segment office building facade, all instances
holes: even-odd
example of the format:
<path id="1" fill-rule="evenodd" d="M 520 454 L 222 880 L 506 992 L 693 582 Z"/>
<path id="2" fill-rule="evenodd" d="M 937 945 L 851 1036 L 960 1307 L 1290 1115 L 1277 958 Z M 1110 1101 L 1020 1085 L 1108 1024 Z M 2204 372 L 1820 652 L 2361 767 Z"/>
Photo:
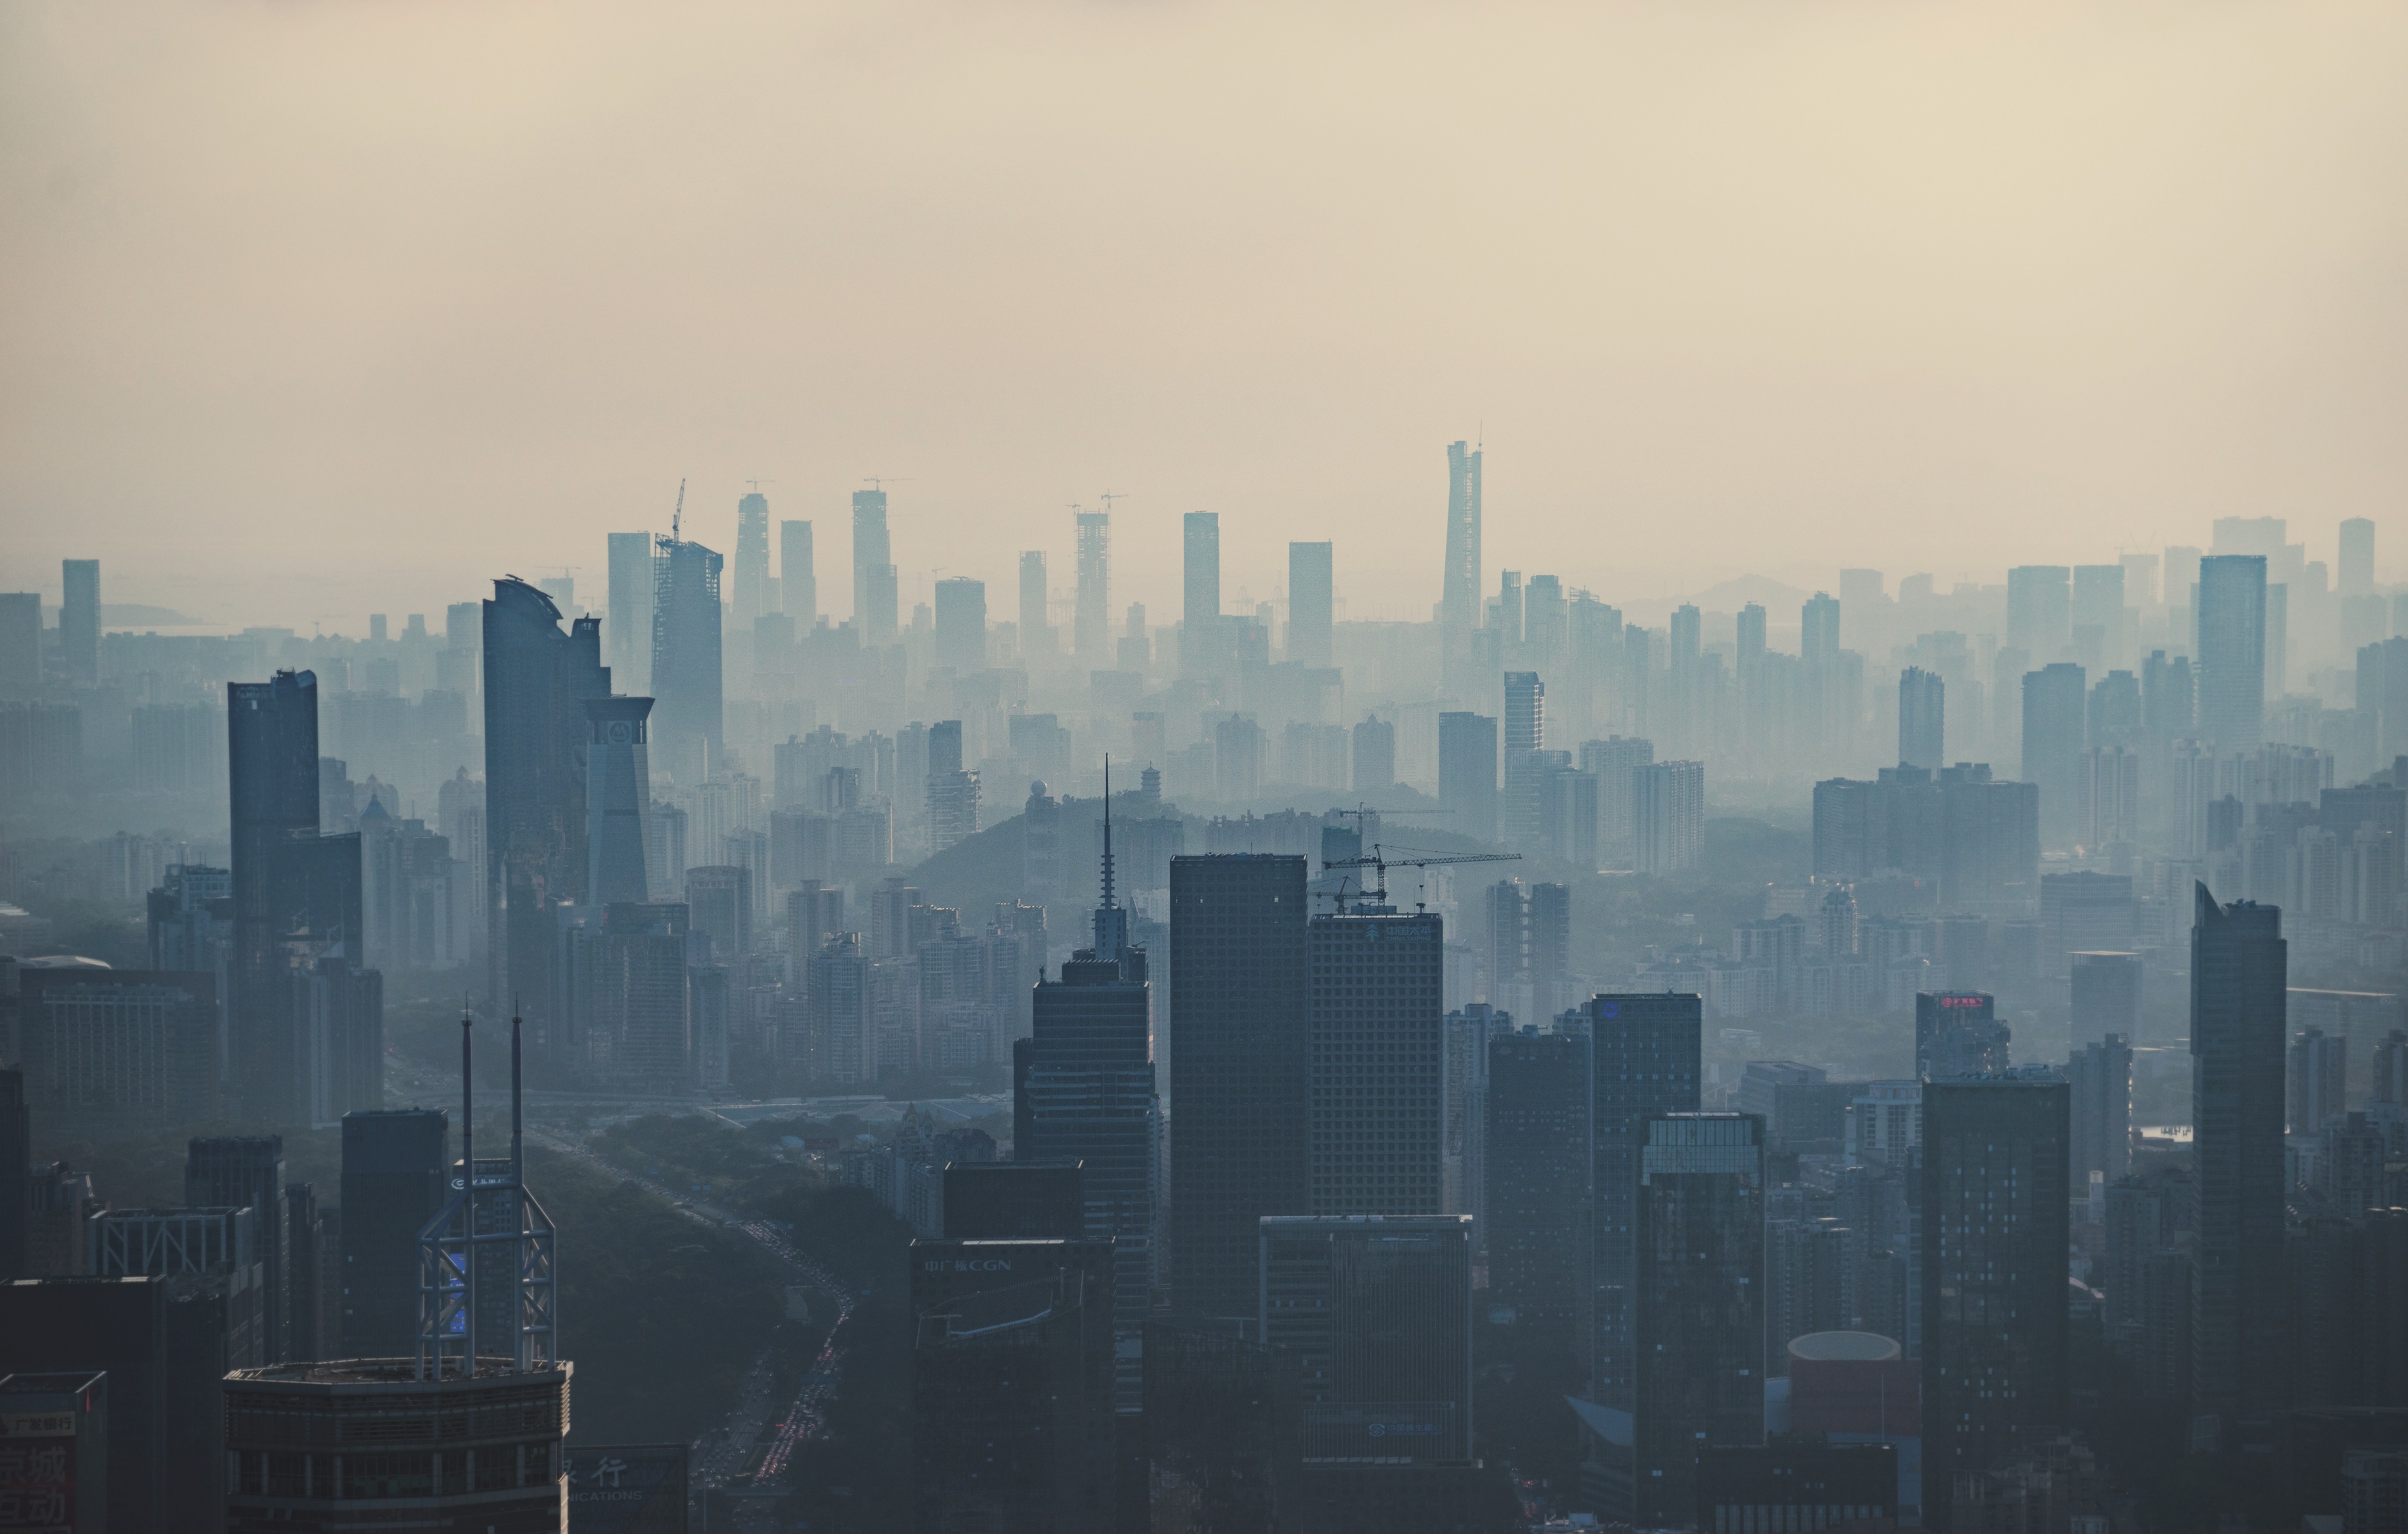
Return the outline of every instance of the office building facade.
<path id="1" fill-rule="evenodd" d="M 912 1527 L 924 1534 L 982 1534 L 999 1529 L 1104 1534 L 1112 1527 L 1116 1480 L 1112 1260 L 1109 1243 L 1089 1241 L 918 1240 L 910 1247 Z"/>
<path id="2" fill-rule="evenodd" d="M 2196 1207 L 2193 1253 L 2192 1374 L 2194 1447 L 2270 1442 L 2272 1417 L 2285 1401 L 2287 1329 L 2284 1269 L 2286 946 L 2278 909 L 2244 902 L 2218 904 L 2204 885 L 2195 885 L 2191 959 L 2191 1038 Z"/>
<path id="3" fill-rule="evenodd" d="M 722 555 L 695 541 L 665 536 L 656 541 L 653 563 L 653 618 L 650 689 L 657 702 L 651 727 L 664 762 L 680 784 L 697 784 L 717 774 L 724 743 L 723 616 L 721 603 Z M 580 619 L 572 631 L 580 634 L 586 620 Z M 609 689 L 605 670 L 601 691 Z"/>
<path id="4" fill-rule="evenodd" d="M 1310 921 L 1311 986 L 1308 1014 L 1312 1054 L 1310 1133 L 1311 1212 L 1316 1214 L 1439 1214 L 1443 1195 L 1443 922 L 1436 914 L 1401 915 L 1387 907 L 1361 906 L 1341 914 L 1316 915 Z"/>
<path id="5" fill-rule="evenodd" d="M 554 1027 L 566 1025 L 553 998 L 554 906 L 586 902 L 589 851 L 584 762 L 593 727 L 584 703 L 610 694 L 610 673 L 601 662 L 599 622 L 582 618 L 563 632 L 558 609 L 547 595 L 516 578 L 503 578 L 483 608 L 489 997 L 511 999 L 533 1029 L 538 1061 L 549 1060 Z M 654 645 L 654 675 L 662 675 L 661 650 Z"/>
<path id="6" fill-rule="evenodd" d="M 1300 1456 L 1309 1461 L 1386 1460 L 1449 1462 L 1470 1458 L 1473 1433 L 1471 1322 L 1472 1223 L 1468 1215 L 1264 1217 L 1259 1225 L 1259 1335 L 1272 1355 L 1275 1381 L 1297 1393 L 1287 1406 Z"/>
<path id="7" fill-rule="evenodd" d="M 2198 733 L 2224 757 L 2255 749 L 2263 740 L 2264 710 L 2269 680 L 2270 590 L 2264 555 L 2210 555 L 2200 560 L 2195 658 Z"/>
<path id="8" fill-rule="evenodd" d="M 1919 1241 L 1924 1412 L 1923 1506 L 1927 1527 L 1947 1528 L 1956 1479 L 1998 1470 L 2033 1439 L 2069 1424 L 2067 1281 L 2069 1093 L 2065 1081 L 2043 1068 L 2020 1072 L 1933 1082 L 1925 1085 Z"/>
<path id="9" fill-rule="evenodd" d="M 1634 1504 L 1639 1525 L 1688 1527 L 1697 1515 L 1699 1453 L 1708 1448 L 1754 1446 L 1763 1442 L 1765 1241 L 1764 1124 L 1754 1115 L 1679 1114 L 1645 1118 L 1639 1140 L 1634 1207 L 1632 1307 L 1637 1351 L 1632 1428 Z"/>
<path id="10" fill-rule="evenodd" d="M 1305 857 L 1247 854 L 1173 858 L 1170 862 L 1170 1145 L 1178 1189 L 1170 1220 L 1171 1295 L 1176 1310 L 1208 1317 L 1249 1316 L 1255 1313 L 1258 1224 L 1263 1215 L 1311 1213 L 1310 1123 L 1312 1055 L 1309 1024 L 1310 975 Z"/>
<path id="11" fill-rule="evenodd" d="M 1481 1236 L 1487 1254 L 1489 1304 L 1512 1312 L 1512 1323 L 1530 1345 L 1555 1343 L 1575 1359 L 1587 1356 L 1594 1207 L 1593 1079 L 1586 1032 L 1541 1033 L 1528 1027 L 1486 1040 L 1486 1084 L 1481 1109 Z"/>
<path id="12" fill-rule="evenodd" d="M 1592 1072 L 1594 1243 L 1591 1334 L 1595 1350 L 1590 1386 L 1593 1398 L 1609 1408 L 1627 1412 L 1633 1408 L 1638 1348 L 1631 1315 L 1637 1238 L 1636 1199 L 1646 1122 L 1671 1115 L 1698 1113 L 1701 1103 L 1702 1000 L 1698 995 L 1641 993 L 1596 995 L 1587 1004 Z"/>
<path id="13" fill-rule="evenodd" d="M 341 1226 L 337 1284 L 342 1295 L 338 1344 L 347 1358 L 392 1359 L 412 1356 L 419 1318 L 419 1233 L 449 1197 L 448 1116 L 442 1110 L 377 1110 L 355 1111 L 342 1118 Z"/>

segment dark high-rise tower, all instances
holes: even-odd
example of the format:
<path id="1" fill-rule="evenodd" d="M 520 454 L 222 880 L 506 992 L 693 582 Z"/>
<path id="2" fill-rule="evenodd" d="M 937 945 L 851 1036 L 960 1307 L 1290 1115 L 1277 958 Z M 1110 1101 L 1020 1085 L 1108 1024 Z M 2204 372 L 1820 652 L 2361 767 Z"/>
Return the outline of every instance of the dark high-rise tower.
<path id="1" fill-rule="evenodd" d="M 912 1477 L 910 1526 L 928 1534 L 984 1534 L 988 1531 L 1106 1534 L 1114 1527 L 1115 1449 L 1111 1251 L 1096 1241 L 921 1241 L 910 1247 Z"/>
<path id="2" fill-rule="evenodd" d="M 2192 1337 L 2194 1444 L 2265 1441 L 2271 1418 L 2285 1404 L 2286 1314 L 2284 1271 L 2286 950 L 2278 909 L 2245 902 L 2220 906 L 2203 885 L 2196 885 L 2192 939 L 2190 1030 L 2194 1088 L 2195 1228 Z"/>
<path id="3" fill-rule="evenodd" d="M 2080 782 L 2087 699 L 2086 673 L 2078 663 L 2056 662 L 2023 676 L 2022 763 L 2024 779 L 2038 786 L 2042 845 L 2051 849 L 2072 845 L 2079 830 Z"/>
<path id="4" fill-rule="evenodd" d="M 1541 779 L 1537 756 L 1545 745 L 1545 687 L 1536 672 L 1508 672 L 1504 677 L 1503 753 L 1504 786 L 1502 840 L 1516 847 L 1537 847 L 1541 828 Z"/>
<path id="5" fill-rule="evenodd" d="M 986 658 L 986 608 L 984 582 L 967 577 L 952 577 L 936 582 L 934 594 L 935 658 L 937 664 L 953 667 L 957 674 L 965 675 L 984 669 Z"/>
<path id="6" fill-rule="evenodd" d="M 1035 1163 L 1081 1164 L 1088 1240 L 1112 1242 L 1115 1330 L 1120 1355 L 1116 1398 L 1120 1411 L 1133 1413 L 1142 1409 L 1142 1334 L 1155 1283 L 1160 1194 L 1160 1112 L 1153 1058 L 1147 952 L 1128 942 L 1128 912 L 1117 904 L 1107 821 L 1099 905 L 1094 913 L 1093 943 L 1063 965 L 1057 980 L 1038 982 L 1033 1001 L 1031 1035 L 1014 1044 L 1014 1159 Z"/>
<path id="7" fill-rule="evenodd" d="M 321 838 L 316 678 L 307 672 L 279 672 L 269 683 L 228 683 L 228 734 L 234 946 L 227 982 L 229 1049 L 236 1084 L 251 1116 L 275 1124 L 307 1116 L 310 1099 L 301 1081 L 304 1055 L 296 1031 L 291 936 L 307 931 L 322 945 L 343 943 L 355 965 L 363 940 L 358 837 Z"/>
<path id="8" fill-rule="evenodd" d="M 1440 800 L 1449 817 L 1448 829 L 1481 841 L 1494 840 L 1498 830 L 1498 719 L 1472 712 L 1441 712 L 1439 721 L 1439 755 Z"/>
<path id="9" fill-rule="evenodd" d="M 1311 1213 L 1321 1215 L 1440 1214 L 1442 1206 L 1444 1148 L 1442 918 L 1435 913 L 1399 914 L 1391 906 L 1359 905 L 1341 913 L 1318 915 L 1311 919 Z"/>
<path id="10" fill-rule="evenodd" d="M 1633 1422 L 1636 1522 L 1643 1527 L 1695 1527 L 1698 1455 L 1705 1448 L 1756 1445 L 1763 1442 L 1765 1172 L 1763 1119 L 1756 1115 L 1692 1113 L 1647 1118 L 1639 1136 L 1632 1275 L 1637 1357 Z"/>
<path id="11" fill-rule="evenodd" d="M 408 1358 L 417 1344 L 420 1296 L 418 1239 L 422 1229 L 444 1205 L 448 1193 L 448 1117 L 442 1110 L 406 1109 L 353 1112 L 342 1119 L 340 1266 L 337 1281 L 341 1290 L 340 1356 L 347 1358 Z"/>
<path id="12" fill-rule="evenodd" d="M 1221 568 L 1217 512 L 1197 511 L 1185 514 L 1183 520 L 1183 597 L 1182 618 L 1184 628 L 1182 645 L 1202 643 L 1204 636 L 1221 618 Z"/>
<path id="13" fill-rule="evenodd" d="M 1295 664 L 1325 668 L 1332 663 L 1334 619 L 1333 545 L 1327 542 L 1291 542 L 1289 553 L 1289 620 L 1286 659 Z"/>
<path id="14" fill-rule="evenodd" d="M 609 695 L 609 671 L 600 663 L 599 621 L 582 618 L 563 632 L 558 609 L 543 592 L 513 576 L 498 579 L 483 614 L 490 995 L 505 1004 L 517 1002 L 534 1030 L 539 1060 L 554 1044 L 553 959 L 555 906 L 584 902 L 588 876 L 586 751 L 592 726 L 584 703 Z M 660 650 L 655 646 L 654 675 L 662 676 Z"/>
<path id="15" fill-rule="evenodd" d="M 644 678 L 651 659 L 652 626 L 652 536 L 647 532 L 608 533 L 608 603 L 604 642 L 609 660 L 624 684 L 633 685 Z"/>
<path id="16" fill-rule="evenodd" d="M 1448 501 L 1445 551 L 1440 613 L 1443 641 L 1451 645 L 1465 641 L 1480 624 L 1483 586 L 1482 450 L 1458 441 L 1448 446 Z"/>
<path id="17" fill-rule="evenodd" d="M 2130 1083 L 2132 1052 L 2123 1032 L 2109 1032 L 2094 1043 L 2073 1049 L 2066 1071 L 2071 1097 L 2069 1189 L 2076 1198 L 2086 1194 L 2091 1174 L 2096 1172 L 2109 1187 L 2121 1181 L 2130 1171 Z"/>
<path id="18" fill-rule="evenodd" d="M 1074 651 L 1081 657 L 1101 659 L 1111 651 L 1109 579 L 1110 512 L 1076 512 L 1077 595 L 1073 636 Z"/>
<path id="19" fill-rule="evenodd" d="M 1018 592 L 1018 642 L 1023 655 L 1051 655 L 1056 647 L 1054 631 L 1047 614 L 1049 598 L 1046 558 L 1042 550 L 1027 550 L 1020 556 Z"/>
<path id="20" fill-rule="evenodd" d="M 1256 1313 L 1257 1224 L 1263 1215 L 1309 1213 L 1309 1098 L 1312 1058 L 1308 1031 L 1307 859 L 1293 856 L 1224 855 L 1174 858 L 1170 866 L 1171 1162 L 1178 1181 L 1170 1225 L 1173 1302 L 1181 1311 L 1210 1317 L 1245 1317 Z"/>
<path id="21" fill-rule="evenodd" d="M 1279 1416 L 1294 1425 L 1299 1456 L 1309 1461 L 1459 1462 L 1469 1457 L 1473 1432 L 1471 1331 L 1471 1219 L 1467 1215 L 1356 1216 L 1268 1217 L 1260 1222 L 1260 1336 L 1276 1360 L 1275 1388 L 1295 1392 Z"/>
<path id="22" fill-rule="evenodd" d="M 2063 566 L 2022 566 L 2008 570 L 2007 612 L 2008 644 L 2044 664 L 2061 659 L 2070 645 L 2071 602 L 2071 569 Z"/>
<path id="23" fill-rule="evenodd" d="M 2211 555 L 2199 561 L 2196 661 L 2197 731 L 2224 755 L 2254 749 L 2263 739 L 2263 713 L 2268 676 L 2268 604 L 2267 561 L 2263 555 Z"/>
<path id="24" fill-rule="evenodd" d="M 724 731 L 721 586 L 723 556 L 700 544 L 672 536 L 657 539 L 653 562 L 653 616 L 651 690 L 657 701 L 651 729 L 669 771 L 682 784 L 698 783 L 717 771 Z"/>
<path id="25" fill-rule="evenodd" d="M 2010 1029 L 1996 1017 L 1994 997 L 1979 992 L 1918 993 L 1916 999 L 1915 1056 L 1917 1076 L 1926 1081 L 1998 1073 L 2009 1068 Z"/>
<path id="26" fill-rule="evenodd" d="M 1921 1295 L 1924 1423 L 1923 1506 L 1926 1527 L 1948 1528 L 1955 1477 L 1996 1469 L 2023 1446 L 2028 1434 L 2068 1426 L 2067 1198 L 2068 1089 L 2063 1080 L 2042 1067 L 2009 1074 L 1931 1082 L 1922 1087 Z"/>
<path id="27" fill-rule="evenodd" d="M 1900 673 L 1899 702 L 1899 758 L 1900 765 L 1911 765 L 1937 771 L 1944 765 L 1944 683 L 1939 674 L 1910 666 Z"/>
<path id="28" fill-rule="evenodd" d="M 739 628 L 749 631 L 754 620 L 770 609 L 767 598 L 768 577 L 768 503 L 767 497 L 755 490 L 739 498 L 733 573 L 732 617 Z"/>
<path id="29" fill-rule="evenodd" d="M 0 1067 L 0 1282 L 27 1275 L 28 1200 L 32 1168 L 29 1110 L 25 1093 L 25 1073 L 21 1066 Z"/>
<path id="30" fill-rule="evenodd" d="M 584 903 L 601 907 L 616 902 L 642 902 L 649 899 L 645 857 L 651 812 L 647 731 L 653 699 L 608 696 L 584 700 L 589 731 L 586 757 L 587 847 L 588 862 Z"/>
<path id="31" fill-rule="evenodd" d="M 1697 1114 L 1700 1105 L 1702 1010 L 1698 995 L 1643 993 L 1594 996 L 1587 1006 L 1591 1044 L 1594 1151 L 1592 1184 L 1595 1192 L 1591 1393 L 1602 1405 L 1624 1411 L 1632 1410 L 1636 1349 L 1629 1313 L 1636 1220 L 1634 1207 L 1646 1120 L 1670 1114 Z"/>
<path id="32" fill-rule="evenodd" d="M 808 635 L 819 620 L 815 571 L 812 523 L 807 520 L 788 520 L 781 523 L 780 598 L 783 612 L 793 619 L 797 634 Z"/>
<path id="33" fill-rule="evenodd" d="M 892 645 L 896 637 L 898 604 L 896 568 L 892 560 L 886 492 L 882 488 L 853 492 L 853 622 L 863 646 Z"/>
<path id="34" fill-rule="evenodd" d="M 1589 1039 L 1583 1033 L 1541 1034 L 1526 1027 L 1518 1034 L 1500 1035 L 1489 1040 L 1482 1175 L 1490 1305 L 1510 1307 L 1526 1356 L 1536 1347 L 1581 1359 L 1587 1352 L 1594 1184 Z"/>
<path id="35" fill-rule="evenodd" d="M 269 1364 L 288 1357 L 287 1257 L 282 1136 L 260 1137 L 194 1138 L 188 1143 L 184 1203 L 191 1208 L 252 1208 L 255 1234 L 259 1241 L 264 1292 L 261 1301 L 261 1359 Z"/>
<path id="36" fill-rule="evenodd" d="M 64 674 L 70 683 L 89 687 L 98 683 L 99 642 L 102 629 L 99 560 L 64 560 L 59 647 Z"/>

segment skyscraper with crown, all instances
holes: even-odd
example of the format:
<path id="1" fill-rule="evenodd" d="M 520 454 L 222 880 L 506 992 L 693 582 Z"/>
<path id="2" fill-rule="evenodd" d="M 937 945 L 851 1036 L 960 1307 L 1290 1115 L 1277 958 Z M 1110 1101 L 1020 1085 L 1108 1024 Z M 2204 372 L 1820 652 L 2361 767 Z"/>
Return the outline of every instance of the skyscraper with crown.
<path id="1" fill-rule="evenodd" d="M 1153 1054 L 1147 951 L 1129 943 L 1128 913 L 1115 899 L 1107 771 L 1100 901 L 1093 916 L 1093 944 L 1062 965 L 1058 978 L 1036 983 L 1031 1036 L 1014 1044 L 1014 1159 L 1029 1163 L 1082 1162 L 1087 1240 L 1112 1240 L 1118 1411 L 1132 1414 L 1141 1408 L 1143 1328 L 1155 1284 L 1161 1196 L 1161 1117 Z"/>

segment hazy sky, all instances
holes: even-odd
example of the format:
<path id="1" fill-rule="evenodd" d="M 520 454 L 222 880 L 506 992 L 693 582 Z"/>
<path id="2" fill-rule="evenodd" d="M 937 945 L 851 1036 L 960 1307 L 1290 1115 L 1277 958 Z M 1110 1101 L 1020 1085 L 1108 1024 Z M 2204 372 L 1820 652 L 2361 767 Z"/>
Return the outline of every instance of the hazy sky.
<path id="1" fill-rule="evenodd" d="M 0 22 L 0 589 L 57 589 L 61 556 L 103 557 L 108 599 L 359 633 L 368 611 L 439 613 L 500 572 L 575 575 L 599 598 L 606 531 L 663 527 L 683 475 L 692 534 L 728 548 L 744 478 L 764 478 L 774 516 L 817 523 L 824 606 L 849 607 L 848 490 L 888 475 L 906 604 L 940 571 L 985 577 L 994 617 L 1012 617 L 1016 551 L 1043 547 L 1069 584 L 1070 504 L 1122 490 L 1114 596 L 1173 616 L 1179 513 L 1220 511 L 1229 604 L 1283 583 L 1287 539 L 1331 537 L 1351 616 L 1426 616 L 1438 592 L 1446 441 L 1486 433 L 1488 569 L 1551 570 L 1615 600 L 1686 591 L 1748 570 L 1823 585 L 1842 563 L 1995 581 L 2005 565 L 2203 541 L 2214 515 L 2284 514 L 2323 559 L 2343 516 L 2376 518 L 2386 578 L 2408 575 L 2408 8 L 2395 4 L 1107 4 L 641 5 L 578 0 L 7 0 Z"/>

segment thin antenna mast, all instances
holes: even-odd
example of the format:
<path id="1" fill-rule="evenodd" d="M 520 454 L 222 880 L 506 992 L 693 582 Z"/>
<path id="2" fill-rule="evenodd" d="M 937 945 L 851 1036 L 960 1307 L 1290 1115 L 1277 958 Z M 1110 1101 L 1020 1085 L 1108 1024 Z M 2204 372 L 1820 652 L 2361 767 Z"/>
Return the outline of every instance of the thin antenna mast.
<path id="1" fill-rule="evenodd" d="M 476 1376 L 478 1355 L 477 1232 L 477 1182 L 473 1143 L 472 1015 L 465 1012 L 462 1019 L 463 1146 L 464 1185 L 466 1200 L 466 1239 L 463 1244 L 463 1260 L 466 1293 L 465 1316 L 465 1377 Z"/>
<path id="2" fill-rule="evenodd" d="M 1110 760 L 1107 752 L 1104 760 L 1104 805 L 1102 863 L 1102 904 L 1107 910 L 1114 907 L 1114 868 L 1111 840 L 1111 793 L 1110 784 Z"/>

